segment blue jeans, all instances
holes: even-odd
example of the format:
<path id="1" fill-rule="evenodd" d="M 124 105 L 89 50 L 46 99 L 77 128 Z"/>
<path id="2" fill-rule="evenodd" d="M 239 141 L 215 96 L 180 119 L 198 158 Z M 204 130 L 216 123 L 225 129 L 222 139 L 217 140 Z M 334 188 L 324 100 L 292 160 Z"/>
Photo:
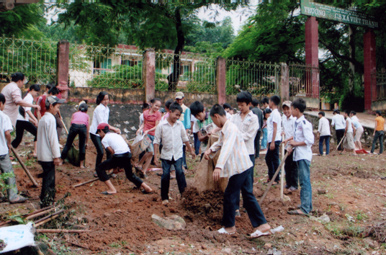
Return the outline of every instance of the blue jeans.
<path id="1" fill-rule="evenodd" d="M 380 147 L 380 149 L 379 153 L 382 154 L 383 152 L 383 143 L 384 135 L 384 131 L 376 131 L 374 136 L 371 150 L 371 153 L 374 153 L 376 143 L 379 138 Z"/>
<path id="2" fill-rule="evenodd" d="M 301 190 L 300 192 L 301 206 L 300 208 L 304 213 L 309 214 L 312 210 L 312 189 L 310 179 L 310 161 L 306 160 L 298 160 L 300 161 L 296 161 L 298 169 L 299 181 L 300 186 Z"/>
<path id="3" fill-rule="evenodd" d="M 268 144 L 267 151 L 265 159 L 266 163 L 268 167 L 268 172 L 269 178 L 271 181 L 273 177 L 280 164 L 279 153 L 279 152 L 281 141 L 275 141 L 275 148 L 274 150 L 270 150 L 270 145 L 271 143 Z M 275 180 L 277 182 L 279 182 L 280 181 L 280 171 Z"/>
<path id="4" fill-rule="evenodd" d="M 184 143 L 183 148 L 183 159 L 182 157 L 183 162 L 182 163 L 185 169 L 189 169 L 187 168 L 186 157 L 186 146 Z"/>
<path id="5" fill-rule="evenodd" d="M 194 142 L 195 154 L 198 155 L 199 155 L 199 153 L 201 142 L 198 137 L 198 133 L 194 133 L 193 136 L 194 134 Z"/>
<path id="6" fill-rule="evenodd" d="M 170 180 L 170 170 L 172 165 L 174 165 L 176 173 L 176 178 L 179 190 L 181 194 L 183 193 L 187 185 L 184 173 L 182 169 L 183 158 L 179 158 L 176 162 L 173 158 L 172 160 L 168 160 L 162 159 L 162 165 L 163 173 L 161 177 L 161 196 L 162 200 L 166 200 L 169 199 L 168 192 L 169 192 Z"/>
<path id="7" fill-rule="evenodd" d="M 224 194 L 223 214 L 222 225 L 227 228 L 235 226 L 235 212 L 238 206 L 237 202 L 240 197 L 240 191 L 241 191 L 244 203 L 244 207 L 247 211 L 251 223 L 254 228 L 266 223 L 267 222 L 261 209 L 253 193 L 253 182 L 251 176 L 250 169 L 238 174 L 234 175 L 230 178 Z"/>
<path id="8" fill-rule="evenodd" d="M 268 133 L 267 128 L 264 128 L 263 131 L 263 138 L 261 142 L 261 149 L 266 149 L 267 147 L 267 139 Z"/>
<path id="9" fill-rule="evenodd" d="M 325 141 L 326 147 L 326 155 L 330 154 L 329 153 L 330 147 L 330 136 L 320 136 L 319 145 L 319 151 L 320 155 L 323 155 L 323 141 Z"/>

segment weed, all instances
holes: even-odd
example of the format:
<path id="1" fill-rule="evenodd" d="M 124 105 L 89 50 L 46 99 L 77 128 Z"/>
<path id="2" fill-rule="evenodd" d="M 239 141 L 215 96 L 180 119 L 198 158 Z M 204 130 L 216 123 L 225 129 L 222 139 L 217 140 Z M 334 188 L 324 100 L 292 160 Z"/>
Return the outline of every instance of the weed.
<path id="1" fill-rule="evenodd" d="M 356 212 L 357 216 L 356 214 L 356 219 L 360 221 L 367 219 L 368 219 L 368 216 L 364 213 L 360 211 L 358 211 Z"/>
<path id="2" fill-rule="evenodd" d="M 334 199 L 334 195 L 330 193 L 323 195 L 329 199 Z"/>
<path id="3" fill-rule="evenodd" d="M 121 248 L 122 246 L 118 243 L 114 242 L 114 243 L 109 244 L 110 247 L 115 248 Z"/>

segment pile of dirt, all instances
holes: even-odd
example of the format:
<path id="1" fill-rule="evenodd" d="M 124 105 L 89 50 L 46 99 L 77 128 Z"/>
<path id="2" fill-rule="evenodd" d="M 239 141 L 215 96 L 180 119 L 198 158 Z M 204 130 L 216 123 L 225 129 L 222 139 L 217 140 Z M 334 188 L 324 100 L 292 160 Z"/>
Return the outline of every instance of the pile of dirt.
<path id="1" fill-rule="evenodd" d="M 182 205 L 186 211 L 193 214 L 202 216 L 212 220 L 218 219 L 218 215 L 222 213 L 223 201 L 223 192 L 216 190 L 209 190 L 199 193 L 196 188 L 188 188 L 184 193 L 184 198 L 182 202 Z"/>
<path id="2" fill-rule="evenodd" d="M 372 225 L 368 227 L 367 228 L 365 232 L 365 237 L 370 236 L 372 237 L 381 243 L 386 243 L 386 221 L 384 221 Z"/>

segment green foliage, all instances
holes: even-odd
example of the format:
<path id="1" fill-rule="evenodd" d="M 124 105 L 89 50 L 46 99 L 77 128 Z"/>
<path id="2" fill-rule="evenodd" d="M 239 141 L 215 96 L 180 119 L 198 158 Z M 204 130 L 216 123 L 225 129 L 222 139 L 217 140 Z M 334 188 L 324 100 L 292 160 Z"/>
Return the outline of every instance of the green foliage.
<path id="1" fill-rule="evenodd" d="M 11 186 L 6 183 L 6 180 L 9 178 L 14 178 L 15 176 L 13 172 L 11 173 L 4 173 L 0 174 L 0 192 L 3 193 L 7 190 L 11 188 L 15 188 Z"/>
<path id="2" fill-rule="evenodd" d="M 134 66 L 121 65 L 113 66 L 112 71 L 101 71 L 101 73 L 90 81 L 88 82 L 88 86 L 92 87 L 103 88 L 140 88 L 142 85 L 142 67 L 138 65 Z"/>

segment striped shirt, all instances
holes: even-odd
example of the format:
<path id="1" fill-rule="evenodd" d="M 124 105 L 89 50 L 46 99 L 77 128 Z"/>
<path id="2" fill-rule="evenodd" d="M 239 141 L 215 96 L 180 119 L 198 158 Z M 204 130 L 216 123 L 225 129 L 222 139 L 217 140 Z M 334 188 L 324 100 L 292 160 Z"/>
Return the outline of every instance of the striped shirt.
<path id="1" fill-rule="evenodd" d="M 253 166 L 251 161 L 241 132 L 235 124 L 228 120 L 224 125 L 221 131 L 220 136 L 218 141 L 211 146 L 210 151 L 215 152 L 221 149 L 221 151 L 217 162 L 216 167 L 221 169 L 220 177 L 231 177 L 234 175 L 239 174 L 247 170 Z"/>

